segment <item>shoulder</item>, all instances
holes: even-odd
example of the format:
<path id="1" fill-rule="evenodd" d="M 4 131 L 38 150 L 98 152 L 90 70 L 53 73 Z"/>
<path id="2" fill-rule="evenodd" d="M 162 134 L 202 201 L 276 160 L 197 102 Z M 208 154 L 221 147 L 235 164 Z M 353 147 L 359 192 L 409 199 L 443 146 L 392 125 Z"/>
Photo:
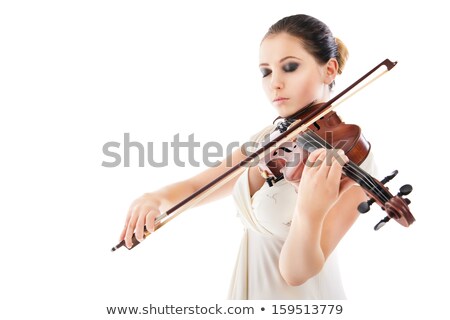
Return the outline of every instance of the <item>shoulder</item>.
<path id="1" fill-rule="evenodd" d="M 257 132 L 252 134 L 249 139 L 248 143 L 250 147 L 248 151 L 254 152 L 254 151 L 260 147 L 261 142 L 268 138 L 268 136 L 276 127 L 276 125 L 272 124 L 265 127 Z"/>

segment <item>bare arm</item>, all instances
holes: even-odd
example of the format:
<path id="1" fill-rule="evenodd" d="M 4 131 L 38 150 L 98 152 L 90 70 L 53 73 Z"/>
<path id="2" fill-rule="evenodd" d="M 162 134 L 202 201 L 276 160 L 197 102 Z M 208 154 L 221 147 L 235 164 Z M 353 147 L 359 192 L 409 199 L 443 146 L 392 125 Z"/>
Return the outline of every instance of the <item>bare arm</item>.
<path id="1" fill-rule="evenodd" d="M 336 247 L 340 241 L 351 227 L 360 215 L 357 208 L 360 203 L 369 199 L 361 187 L 356 185 L 352 187 L 341 196 L 339 200 L 327 214 L 322 227 L 321 247 L 325 260 L 326 260 Z"/>
<path id="2" fill-rule="evenodd" d="M 326 260 L 359 216 L 357 209 L 358 204 L 368 199 L 360 186 L 354 186 L 344 193 L 324 217 L 319 214 L 307 214 L 297 211 L 295 213 L 288 236 L 282 250 L 282 254 L 280 257 L 280 270 L 283 266 L 285 281 L 290 285 L 296 286 L 300 285 L 321 271 Z"/>
<path id="3" fill-rule="evenodd" d="M 244 160 L 247 156 L 238 147 L 234 152 L 221 162 L 220 166 L 209 168 L 191 178 L 175 183 L 166 186 L 153 192 L 147 193 L 133 201 L 128 211 L 126 222 L 119 239 L 125 239 L 125 243 L 127 247 L 131 247 L 132 243 L 131 239 L 134 233 L 139 241 L 143 241 L 144 230 L 144 226 L 150 231 L 154 231 L 154 219 L 161 214 L 161 211 L 165 211 L 172 207 L 211 181 L 227 171 L 233 166 Z M 235 183 L 238 177 L 235 177 L 205 198 L 198 202 L 195 206 L 199 206 L 206 203 L 220 199 L 230 194 Z M 250 173 L 254 180 L 261 184 L 264 182 L 261 177 L 258 178 L 259 174 L 256 167 L 250 167 Z"/>
<path id="4" fill-rule="evenodd" d="M 317 167 L 305 168 L 299 187 L 299 197 L 289 233 L 281 251 L 279 263 L 280 271 L 287 284 L 294 286 L 301 285 L 313 276 L 319 273 L 328 257 L 357 218 L 356 206 L 367 198 L 361 187 L 352 187 L 355 183 L 347 178 L 340 182 L 344 162 L 335 160 L 331 165 L 326 165 L 324 160 L 322 165 Z M 325 151 L 318 151 L 312 153 L 309 159 L 313 162 L 317 160 L 323 160 L 325 156 Z"/>

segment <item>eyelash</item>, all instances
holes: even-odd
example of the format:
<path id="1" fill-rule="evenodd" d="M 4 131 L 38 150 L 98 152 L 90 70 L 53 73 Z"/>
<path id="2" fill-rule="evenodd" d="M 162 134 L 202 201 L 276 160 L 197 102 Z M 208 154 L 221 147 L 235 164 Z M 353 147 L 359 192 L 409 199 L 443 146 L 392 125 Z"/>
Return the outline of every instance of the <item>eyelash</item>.
<path id="1" fill-rule="evenodd" d="M 297 63 L 291 62 L 293 63 L 289 63 L 284 66 L 283 67 L 283 68 L 285 72 L 293 72 L 298 68 L 299 64 Z M 263 78 L 267 76 L 271 73 L 269 69 L 261 69 L 261 70 L 263 74 Z M 268 71 L 270 72 L 265 73 L 264 70 Z M 285 68 L 286 66 L 291 68 Z"/>

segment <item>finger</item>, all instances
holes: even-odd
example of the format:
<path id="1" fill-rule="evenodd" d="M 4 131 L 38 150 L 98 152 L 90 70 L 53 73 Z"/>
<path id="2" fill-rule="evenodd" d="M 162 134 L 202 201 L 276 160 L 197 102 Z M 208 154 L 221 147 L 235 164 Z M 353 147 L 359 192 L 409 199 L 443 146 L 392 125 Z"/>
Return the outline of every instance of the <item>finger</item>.
<path id="1" fill-rule="evenodd" d="M 146 218 L 146 227 L 149 232 L 153 232 L 155 231 L 155 227 L 154 220 L 155 222 L 155 217 L 159 216 L 159 211 L 155 210 L 152 210 L 150 213 L 152 214 L 148 214 Z"/>
<path id="2" fill-rule="evenodd" d="M 340 149 L 337 149 L 337 152 L 334 152 L 333 155 L 335 155 L 334 157 L 342 166 L 349 161 L 348 157 L 345 154 L 344 150 Z"/>
<path id="3" fill-rule="evenodd" d="M 119 238 L 119 242 L 123 240 L 125 236 L 127 229 L 127 224 L 125 224 L 123 229 L 121 233 Z"/>
<path id="4" fill-rule="evenodd" d="M 340 152 L 338 150 L 336 153 L 335 149 L 326 149 L 325 155 L 324 159 L 323 159 L 319 169 L 318 169 L 320 174 L 323 174 L 326 178 L 329 174 L 329 170 L 330 171 L 333 165 L 334 160 L 336 160 L 336 157 L 340 157 L 344 154 L 336 155 L 335 154 Z"/>
<path id="5" fill-rule="evenodd" d="M 334 160 L 336 160 L 341 164 L 343 165 L 346 161 L 346 157 L 344 151 L 341 149 L 326 149 L 326 151 L 325 164 L 328 170 L 330 169 L 332 165 Z M 324 166 L 320 167 L 322 168 L 326 167 Z"/>
<path id="6" fill-rule="evenodd" d="M 325 150 L 324 148 L 319 148 L 310 153 L 307 159 L 310 163 L 311 164 L 313 164 L 317 159 Z"/>
<path id="7" fill-rule="evenodd" d="M 323 161 L 326 155 L 326 149 L 322 148 L 321 148 L 314 150 L 308 157 L 308 158 L 305 164 L 305 169 L 319 168 Z"/>
<path id="8" fill-rule="evenodd" d="M 125 237 L 125 243 L 128 248 L 131 248 L 132 244 L 132 237 L 134 233 L 136 223 L 139 216 L 138 215 L 136 212 L 134 212 L 128 224 L 128 225 Z"/>
<path id="9" fill-rule="evenodd" d="M 137 220 L 135 231 L 135 235 L 137 240 L 141 243 L 144 239 L 144 225 L 147 214 L 144 214 L 142 213 L 146 211 L 141 211 L 138 219 Z"/>
<path id="10" fill-rule="evenodd" d="M 327 157 L 328 151 L 327 153 L 326 148 L 319 156 L 316 161 L 313 167 L 315 169 L 315 173 L 318 175 L 321 175 L 326 178 L 329 167 L 327 164 Z"/>
<path id="11" fill-rule="evenodd" d="M 328 173 L 327 178 L 328 179 L 337 184 L 341 178 L 342 174 L 342 169 L 343 165 L 349 161 L 348 157 L 340 150 L 338 153 L 340 157 L 343 161 L 334 157 L 333 157 L 331 166 Z"/>
<path id="12" fill-rule="evenodd" d="M 120 241 L 122 241 L 124 239 L 127 229 L 128 224 L 130 220 L 132 211 L 132 210 L 131 206 L 128 211 L 124 227 L 120 235 L 119 240 Z"/>

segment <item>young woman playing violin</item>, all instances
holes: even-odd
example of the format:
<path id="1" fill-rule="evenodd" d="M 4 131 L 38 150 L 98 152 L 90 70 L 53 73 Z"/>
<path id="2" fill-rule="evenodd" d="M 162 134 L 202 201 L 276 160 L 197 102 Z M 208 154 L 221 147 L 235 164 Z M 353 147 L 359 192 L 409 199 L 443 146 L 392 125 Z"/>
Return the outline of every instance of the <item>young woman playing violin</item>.
<path id="1" fill-rule="evenodd" d="M 257 166 L 248 167 L 241 175 L 229 181 L 196 205 L 200 205 L 232 194 L 238 210 L 238 214 L 244 225 L 244 233 L 229 288 L 228 299 L 345 299 L 336 257 L 332 254 L 337 245 L 359 216 L 357 206 L 368 198 L 360 186 L 346 177 L 342 178 L 342 167 L 349 160 L 342 150 L 328 158 L 329 150 L 321 148 L 309 153 L 308 164 L 304 168 L 300 182 L 281 180 L 271 187 L 267 185 Z M 286 118 L 308 105 L 322 103 L 329 100 L 336 76 L 342 73 L 348 54 L 345 45 L 337 39 L 323 22 L 311 16 L 300 14 L 283 18 L 271 27 L 261 41 L 259 67 L 262 74 L 262 85 L 267 97 L 280 117 Z M 156 217 L 228 170 L 227 160 L 223 160 L 220 166 L 210 168 L 191 178 L 143 195 L 132 202 L 127 215 L 125 226 L 120 236 L 129 249 L 132 245 L 133 234 L 141 242 L 144 238 L 144 226 L 150 232 L 154 231 Z M 370 174 L 374 175 L 376 169 L 371 151 L 360 167 Z M 239 148 L 230 155 L 233 167 L 248 156 Z M 270 126 L 252 136 L 253 141 L 261 142 L 263 137 L 276 127 Z"/>

